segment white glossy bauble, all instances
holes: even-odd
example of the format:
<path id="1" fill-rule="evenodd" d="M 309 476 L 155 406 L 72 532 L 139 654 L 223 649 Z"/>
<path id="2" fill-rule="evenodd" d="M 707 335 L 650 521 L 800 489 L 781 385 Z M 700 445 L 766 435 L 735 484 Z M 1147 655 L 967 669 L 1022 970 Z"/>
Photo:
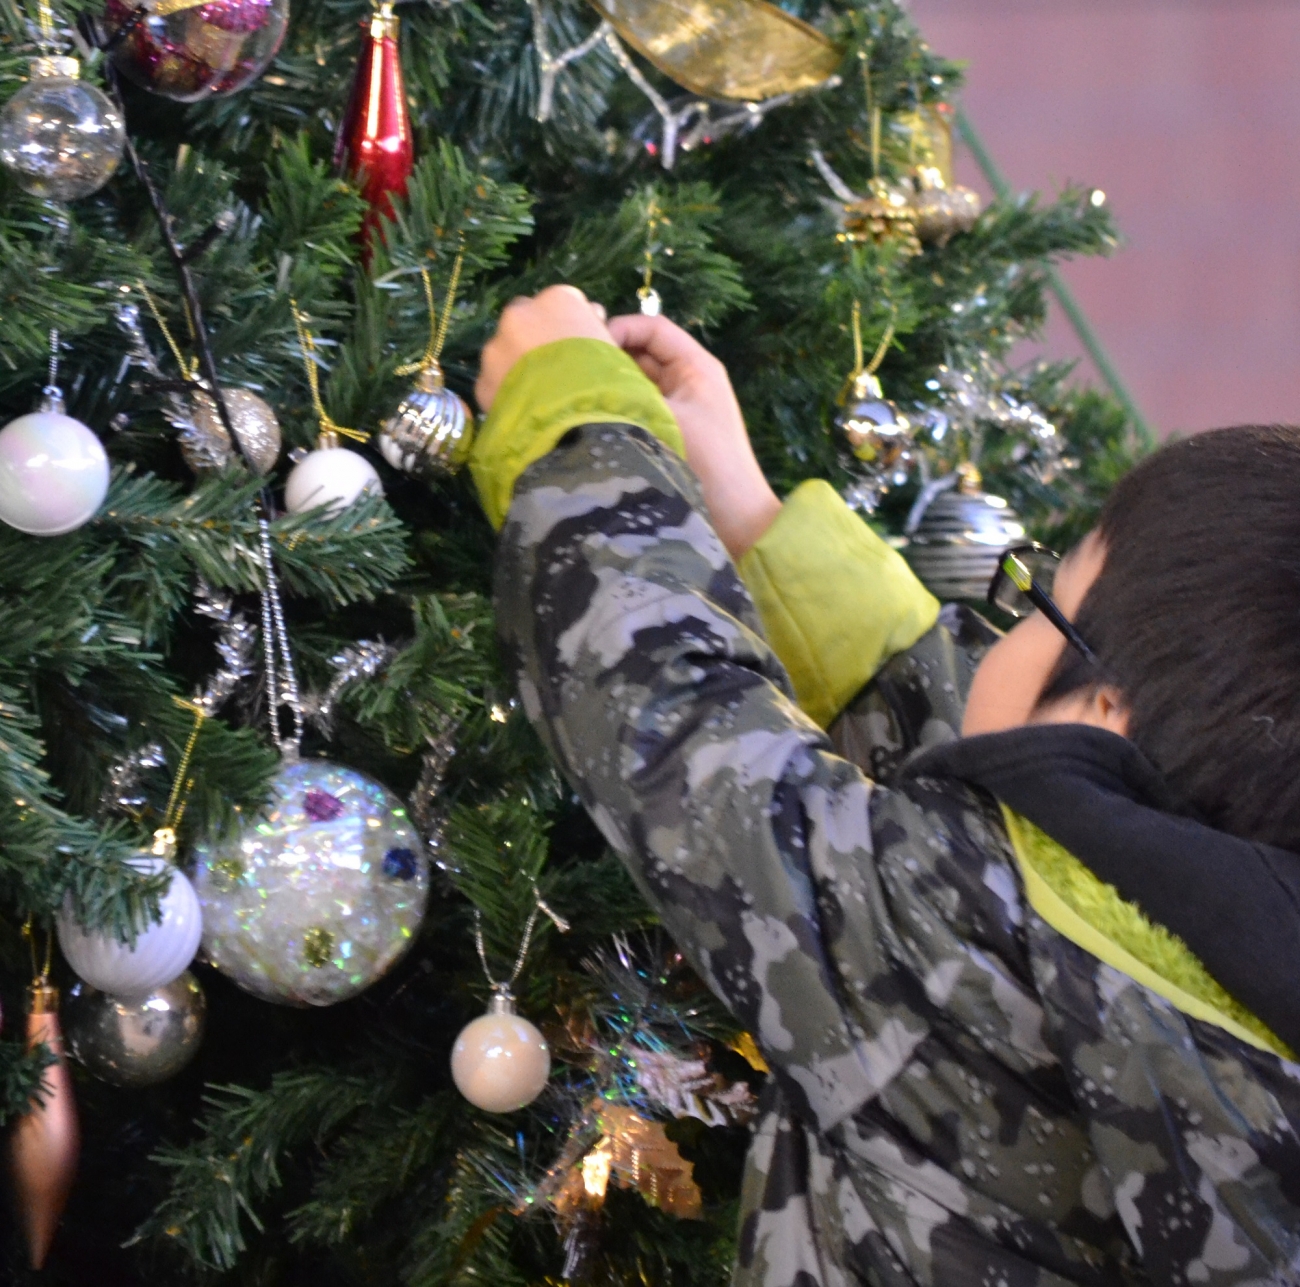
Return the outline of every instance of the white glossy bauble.
<path id="1" fill-rule="evenodd" d="M 548 1045 L 541 1033 L 532 1023 L 516 1014 L 509 1000 L 496 997 L 488 1013 L 468 1024 L 457 1037 L 451 1057 L 451 1070 L 457 1088 L 470 1103 L 487 1112 L 502 1113 L 514 1111 L 532 1102 L 546 1085 L 550 1070 L 550 1054 Z"/>
<path id="2" fill-rule="evenodd" d="M 143 998 L 179 977 L 192 962 L 202 934 L 202 914 L 195 890 L 183 872 L 173 868 L 170 884 L 160 901 L 161 922 L 150 922 L 131 945 L 122 942 L 111 932 L 84 930 L 74 917 L 69 899 L 57 918 L 58 941 L 64 956 L 80 979 L 110 996 L 124 999 Z M 144 854 L 133 863 L 143 872 L 158 873 L 171 866 L 163 859 Z"/>
<path id="3" fill-rule="evenodd" d="M 76 58 L 41 58 L 33 61 L 31 79 L 0 109 L 0 161 L 13 173 L 18 183 L 33 195 L 61 202 L 87 196 L 102 187 L 117 167 L 123 151 L 125 128 L 121 113 L 103 91 L 80 81 Z"/>
<path id="4" fill-rule="evenodd" d="M 82 526 L 95 514 L 107 493 L 110 472 L 107 455 L 98 437 L 84 424 L 56 410 L 41 410 L 14 419 L 0 431 L 0 521 L 28 534 L 51 536 L 63 534 Z"/>
<path id="5" fill-rule="evenodd" d="M 286 508 L 292 513 L 300 513 L 325 504 L 332 513 L 347 507 L 364 494 L 382 494 L 382 484 L 374 467 L 362 456 L 345 448 L 331 447 L 311 451 L 293 469 L 286 483 L 285 494 Z"/>
<path id="6" fill-rule="evenodd" d="M 422 839 L 399 798 L 367 775 L 323 759 L 286 762 L 273 781 L 270 803 L 230 838 L 196 847 L 194 880 L 204 912 L 203 948 L 208 960 L 243 989 L 272 1002 L 294 1005 L 329 1005 L 357 994 L 384 974 L 413 945 L 429 894 L 429 866 Z"/>
<path id="7" fill-rule="evenodd" d="M 60 1013 L 71 1054 L 94 1075 L 115 1085 L 134 1087 L 152 1086 L 176 1074 L 192 1060 L 202 1041 L 206 1015 L 206 998 L 194 976 L 186 970 L 176 979 L 144 997 L 127 1000 L 106 995 L 81 982 L 69 990 Z"/>

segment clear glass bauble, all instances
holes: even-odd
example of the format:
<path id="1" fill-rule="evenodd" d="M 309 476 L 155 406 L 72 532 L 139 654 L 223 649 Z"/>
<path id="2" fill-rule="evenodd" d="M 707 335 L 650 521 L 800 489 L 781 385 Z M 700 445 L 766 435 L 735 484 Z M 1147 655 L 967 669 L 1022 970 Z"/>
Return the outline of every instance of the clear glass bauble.
<path id="1" fill-rule="evenodd" d="M 153 1086 L 175 1075 L 191 1061 L 201 1044 L 206 1022 L 206 997 L 194 976 L 188 971 L 143 998 L 128 1001 L 108 995 L 80 982 L 68 990 L 61 1012 L 65 1037 L 72 1055 L 95 1076 L 114 1085 L 129 1087 Z"/>
<path id="2" fill-rule="evenodd" d="M 237 439 L 252 461 L 256 474 L 265 475 L 274 468 L 281 452 L 281 430 L 275 412 L 261 397 L 246 388 L 223 388 L 222 393 Z M 216 402 L 207 390 L 195 389 L 191 396 L 192 426 L 182 429 L 179 440 L 182 455 L 188 466 L 198 474 L 225 469 L 234 458 L 242 461 L 243 457 L 236 453 L 219 414 Z"/>
<path id="3" fill-rule="evenodd" d="M 46 58 L 33 61 L 31 79 L 0 110 L 0 160 L 26 191 L 49 200 L 66 201 L 89 195 L 101 188 L 115 171 L 123 151 L 125 128 L 121 113 L 103 91 L 78 79 L 78 61 L 70 58 Z"/>
<path id="4" fill-rule="evenodd" d="M 110 477 L 109 461 L 101 441 L 87 426 L 63 413 L 63 403 L 55 397 L 46 397 L 38 411 L 17 418 L 0 430 L 0 521 L 28 534 L 48 536 L 60 535 L 80 527 L 95 515 L 107 493 Z"/>
<path id="5" fill-rule="evenodd" d="M 401 800 L 381 784 L 356 770 L 325 760 L 286 761 L 273 781 L 270 803 L 233 836 L 195 848 L 194 881 L 204 913 L 203 949 L 207 960 L 245 990 L 271 1002 L 292 1005 L 330 1005 L 359 993 L 387 972 L 415 941 L 429 893 L 429 866 L 422 841 Z"/>
<path id="6" fill-rule="evenodd" d="M 206 3 L 182 7 L 165 0 L 108 0 L 102 21 L 111 37 L 129 23 L 129 30 L 114 47 L 110 56 L 118 71 L 145 89 L 173 100 L 185 102 L 236 92 L 262 74 L 281 46 L 289 16 L 289 0 L 210 0 Z M 145 11 L 137 21 L 135 16 L 139 8 Z"/>
<path id="7" fill-rule="evenodd" d="M 535 1100 L 547 1083 L 550 1070 L 550 1048 L 538 1028 L 515 1012 L 513 1000 L 507 993 L 494 995 L 488 1013 L 472 1021 L 460 1033 L 454 1045 L 451 1060 L 453 1079 L 459 1091 L 470 1103 L 487 1112 L 504 1113 L 520 1109 Z"/>
<path id="8" fill-rule="evenodd" d="M 162 858 L 142 853 L 133 864 L 150 875 L 171 868 L 171 881 L 160 901 L 161 921 L 151 922 L 138 934 L 133 944 L 123 943 L 111 932 L 84 929 L 74 917 L 70 898 L 55 920 L 61 952 L 81 981 L 115 998 L 132 999 L 144 997 L 179 977 L 191 963 L 198 948 L 202 931 L 200 906 L 193 887 L 186 875 Z"/>
<path id="9" fill-rule="evenodd" d="M 297 463 L 285 483 L 285 506 L 289 512 L 297 514 L 324 505 L 335 514 L 350 505 L 364 494 L 382 495 L 382 484 L 377 472 L 369 461 L 355 452 L 338 446 L 324 446 L 307 454 Z"/>
<path id="10" fill-rule="evenodd" d="M 386 461 L 394 468 L 419 476 L 447 475 L 456 471 L 467 459 L 473 439 L 474 418 L 464 400 L 445 386 L 441 369 L 435 363 L 420 372 L 414 386 L 383 426 L 378 437 L 378 445 Z"/>

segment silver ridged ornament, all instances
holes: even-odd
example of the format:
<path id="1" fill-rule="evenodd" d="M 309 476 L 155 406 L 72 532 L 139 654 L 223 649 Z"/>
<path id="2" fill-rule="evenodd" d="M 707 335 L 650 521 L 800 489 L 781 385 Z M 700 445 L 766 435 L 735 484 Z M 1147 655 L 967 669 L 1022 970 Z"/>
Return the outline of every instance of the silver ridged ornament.
<path id="1" fill-rule="evenodd" d="M 969 464 L 959 467 L 958 472 L 924 487 L 906 523 L 907 543 L 903 549 L 904 556 L 922 582 L 938 599 L 983 601 L 1003 551 L 1025 540 L 1025 526 L 1005 499 L 982 491 L 979 470 Z"/>
<path id="2" fill-rule="evenodd" d="M 206 998 L 196 979 L 188 971 L 147 996 L 130 1000 L 117 999 L 78 981 L 68 992 L 61 1012 L 65 1033 L 72 1055 L 95 1076 L 114 1085 L 132 1087 L 152 1086 L 169 1078 L 189 1064 L 201 1042 L 206 1022 Z"/>
<path id="3" fill-rule="evenodd" d="M 259 396 L 244 388 L 234 387 L 221 390 L 239 442 L 258 475 L 266 475 L 275 465 L 281 452 L 281 430 L 273 409 Z M 191 421 L 180 428 L 180 448 L 187 465 L 198 474 L 222 470 L 237 456 L 221 418 L 215 401 L 207 390 L 195 387 L 191 393 Z"/>
<path id="4" fill-rule="evenodd" d="M 446 476 L 455 472 L 467 459 L 473 438 L 473 416 L 464 399 L 446 387 L 442 369 L 435 360 L 420 369 L 414 386 L 383 426 L 377 440 L 384 458 L 394 468 L 419 476 Z"/>

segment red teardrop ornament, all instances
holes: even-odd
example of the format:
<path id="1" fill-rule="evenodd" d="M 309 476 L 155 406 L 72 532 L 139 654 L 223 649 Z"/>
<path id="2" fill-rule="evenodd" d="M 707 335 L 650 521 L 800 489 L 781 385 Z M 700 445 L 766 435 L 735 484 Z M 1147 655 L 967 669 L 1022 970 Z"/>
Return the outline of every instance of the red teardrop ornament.
<path id="1" fill-rule="evenodd" d="M 15 1123 L 10 1143 L 11 1165 L 19 1212 L 32 1268 L 39 1270 L 45 1261 L 76 1175 L 80 1138 L 72 1081 L 64 1055 L 58 1013 L 58 990 L 39 981 L 30 988 L 30 1005 L 27 1021 L 27 1043 L 29 1050 L 44 1041 L 57 1060 L 44 1070 L 41 1095 Z"/>
<path id="2" fill-rule="evenodd" d="M 399 22 L 391 3 L 383 3 L 363 26 L 362 48 L 350 99 L 336 137 L 335 164 L 357 179 L 369 208 L 362 234 L 367 243 L 370 231 L 379 225 L 380 216 L 391 212 L 391 194 L 403 195 L 415 161 L 398 43 Z"/>

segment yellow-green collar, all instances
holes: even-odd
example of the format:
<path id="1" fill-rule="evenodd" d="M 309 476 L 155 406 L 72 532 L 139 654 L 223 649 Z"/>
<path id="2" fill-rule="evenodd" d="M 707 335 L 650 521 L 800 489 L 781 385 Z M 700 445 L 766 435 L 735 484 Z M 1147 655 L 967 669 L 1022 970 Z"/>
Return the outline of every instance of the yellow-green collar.
<path id="1" fill-rule="evenodd" d="M 1137 906 L 1122 899 L 1113 886 L 1108 885 L 1032 823 L 1003 805 L 1002 810 L 1029 903 L 1041 918 L 1064 937 L 1162 997 L 1185 1014 L 1220 1027 L 1250 1045 L 1293 1059 L 1293 1053 L 1265 1024 L 1227 994 L 1182 940 L 1160 925 L 1150 922 Z"/>

